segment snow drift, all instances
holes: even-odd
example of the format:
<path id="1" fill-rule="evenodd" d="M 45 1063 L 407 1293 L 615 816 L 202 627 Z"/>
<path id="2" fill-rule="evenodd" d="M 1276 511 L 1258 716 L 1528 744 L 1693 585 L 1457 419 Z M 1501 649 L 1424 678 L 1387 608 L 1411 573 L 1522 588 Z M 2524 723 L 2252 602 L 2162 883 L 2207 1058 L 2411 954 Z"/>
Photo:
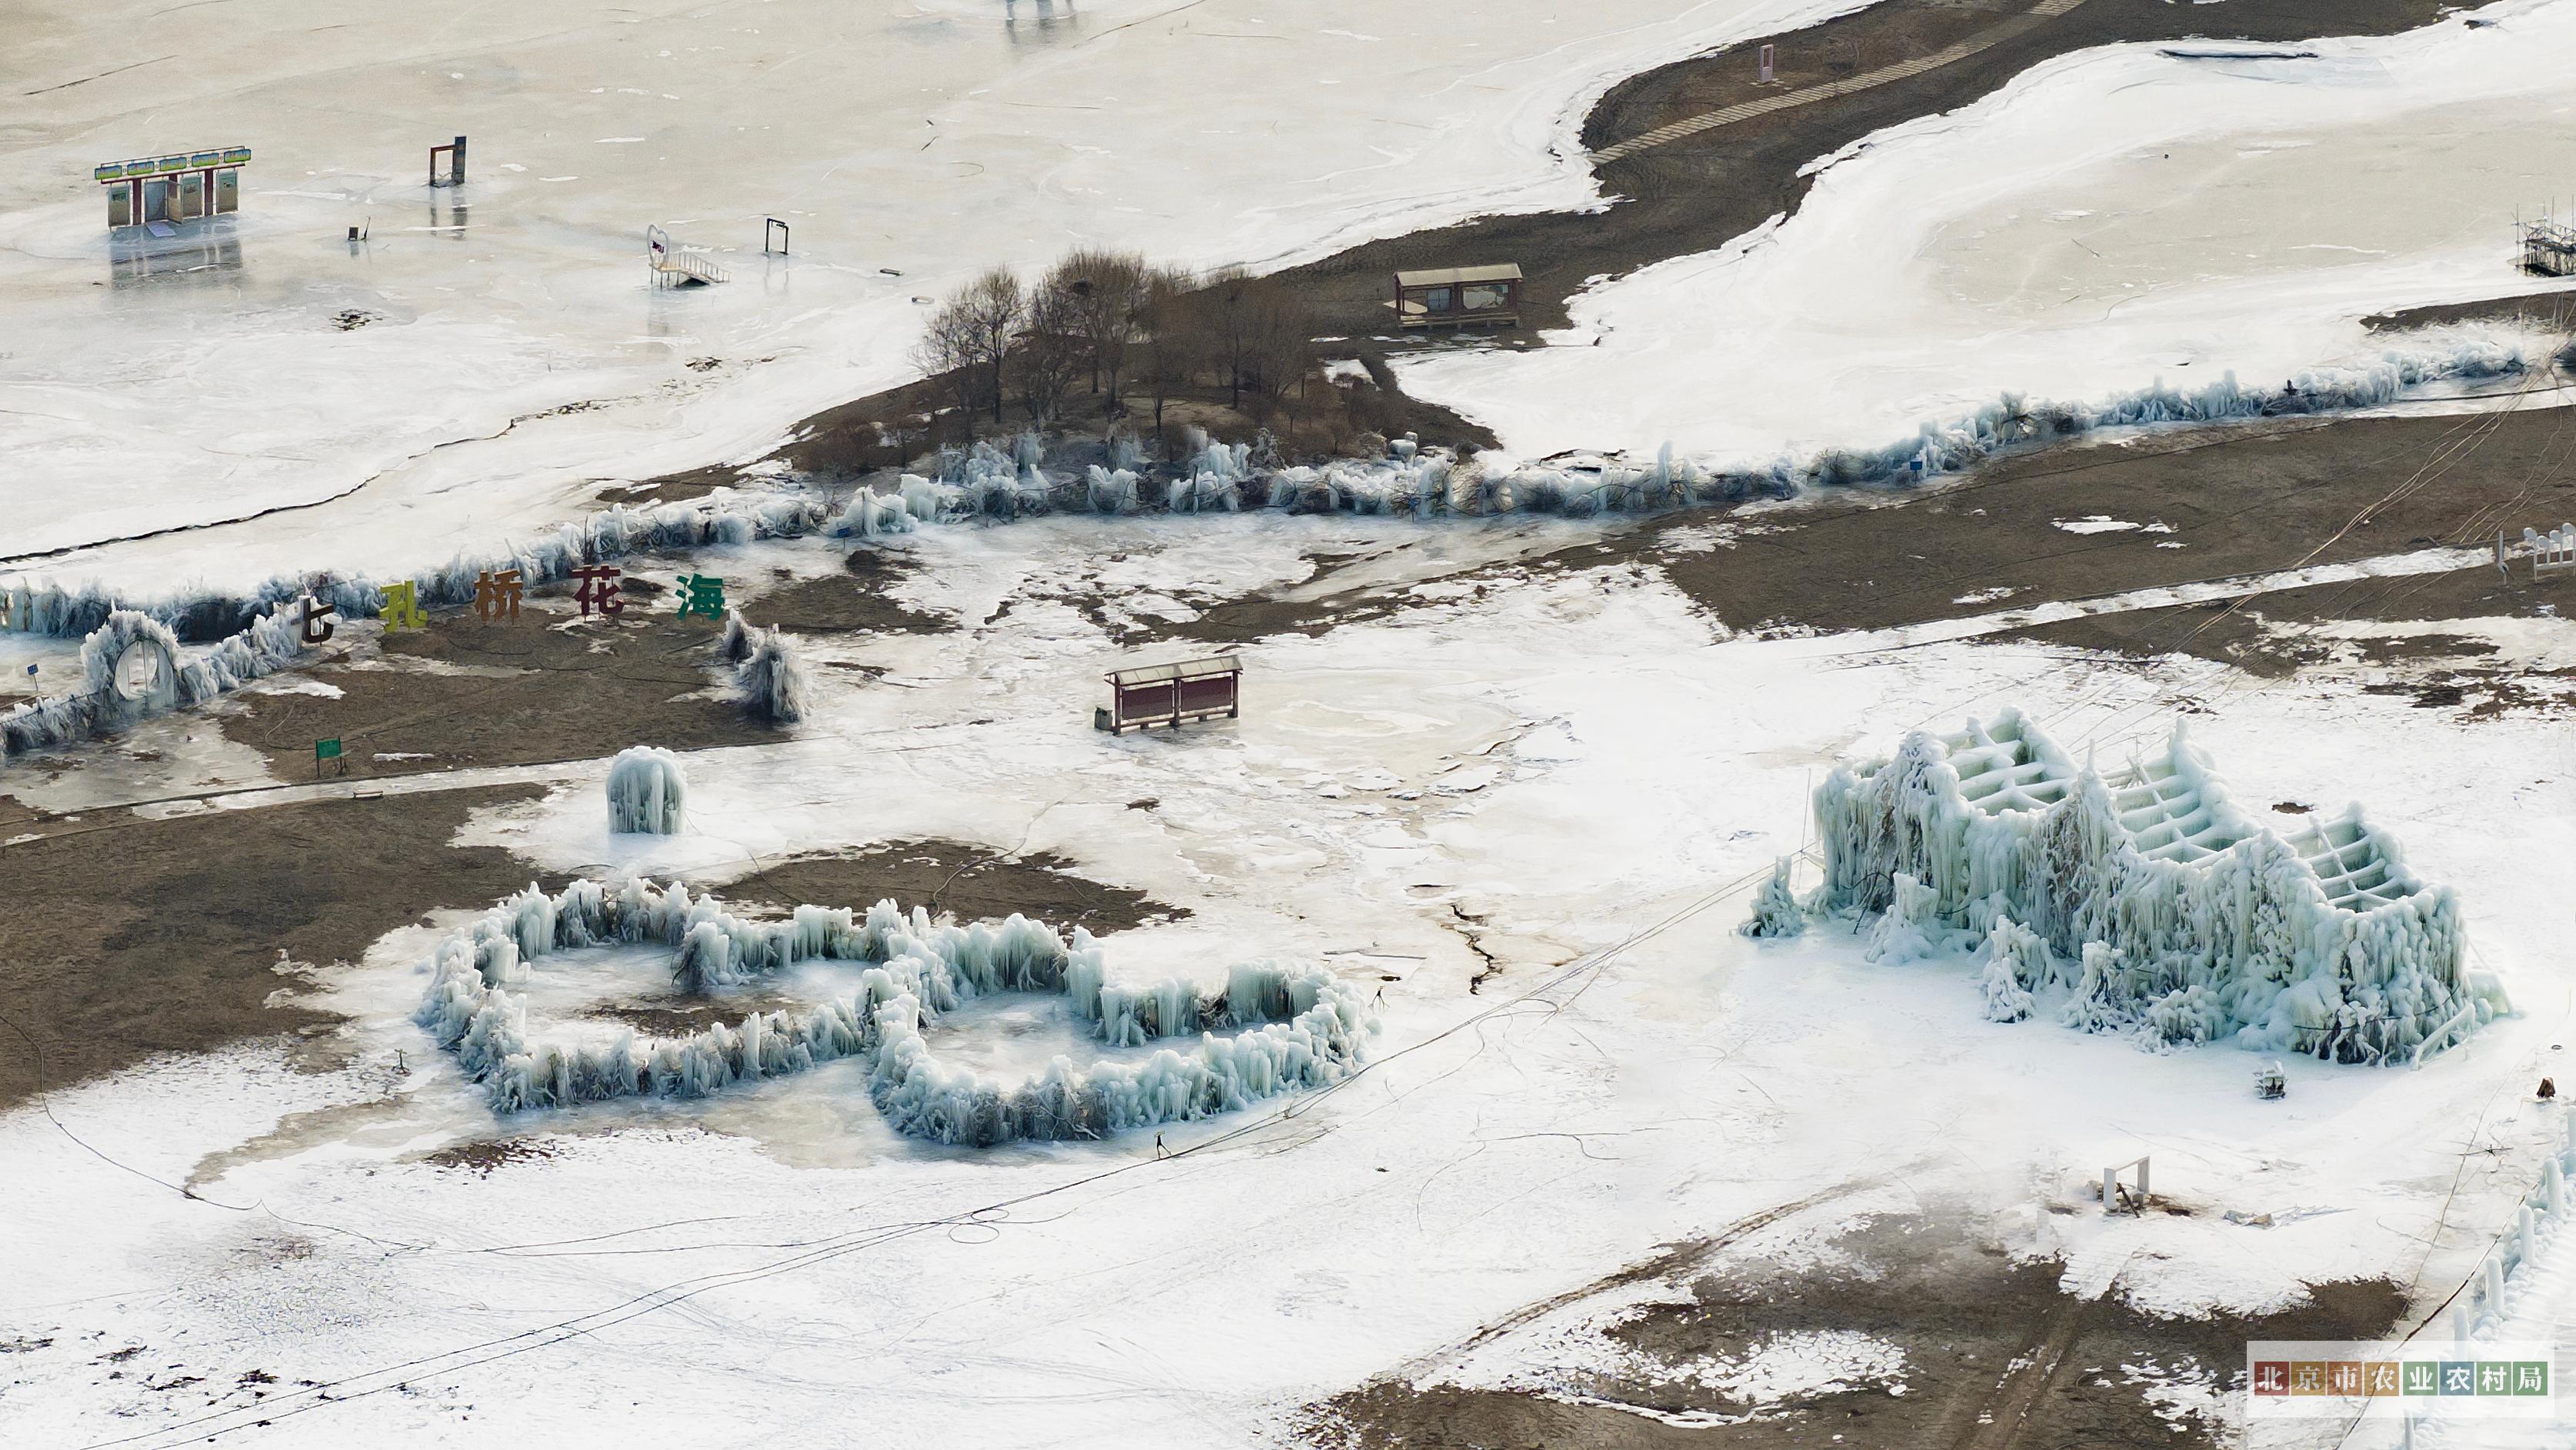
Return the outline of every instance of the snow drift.
<path id="1" fill-rule="evenodd" d="M 800 905 L 786 921 L 757 923 L 726 913 L 714 899 L 635 878 L 613 887 L 581 881 L 550 897 L 531 885 L 437 943 L 422 966 L 431 979 L 415 1018 L 503 1113 L 633 1096 L 693 1098 L 846 1058 L 864 1061 L 871 1098 L 897 1131 L 942 1143 L 984 1146 L 1020 1140 L 1083 1139 L 1233 1110 L 1270 1097 L 1339 1081 L 1357 1066 L 1362 1038 L 1379 1028 L 1372 1002 L 1320 966 L 1256 962 L 1233 967 L 1223 991 L 1208 996 L 1184 978 L 1137 987 L 1110 981 L 1102 950 L 1078 927 L 1069 945 L 1048 927 L 1016 914 L 998 926 L 959 926 L 882 900 L 861 918 L 848 909 Z M 868 963 L 853 994 L 800 1011 L 760 1012 L 676 1038 L 641 1037 L 625 1029 L 606 1041 L 531 1041 L 521 987 L 534 961 L 564 950 L 647 941 L 672 947 L 675 984 L 688 993 L 712 993 L 816 958 Z M 1059 1055 L 1040 1076 L 1014 1085 L 940 1060 L 922 1029 L 965 1001 L 1003 991 L 1060 992 L 1104 1040 L 1129 1046 L 1200 1033 L 1190 1050 L 1165 1049 L 1140 1062 L 1076 1067 Z"/>
<path id="2" fill-rule="evenodd" d="M 2404 868 L 2397 843 L 2365 822 L 2358 808 L 2285 837 L 2238 809 L 2178 727 L 2164 754 L 2107 774 L 2071 762 L 2031 721 L 2013 710 L 1949 736 L 1914 732 L 1891 759 L 1836 770 L 1814 794 L 1827 874 L 1815 905 L 1885 912 L 1872 935 L 1872 959 L 1904 960 L 1985 942 L 1987 1012 L 2004 1021 L 2031 1015 L 2033 992 L 2066 992 L 2060 1019 L 2083 1030 L 2134 1033 L 2150 1043 L 2178 1045 L 2230 1037 L 2250 1049 L 2297 1051 L 2344 1063 L 2418 1059 L 2511 1009 L 2493 976 L 2464 968 L 2461 911 L 2452 891 L 2423 885 Z"/>

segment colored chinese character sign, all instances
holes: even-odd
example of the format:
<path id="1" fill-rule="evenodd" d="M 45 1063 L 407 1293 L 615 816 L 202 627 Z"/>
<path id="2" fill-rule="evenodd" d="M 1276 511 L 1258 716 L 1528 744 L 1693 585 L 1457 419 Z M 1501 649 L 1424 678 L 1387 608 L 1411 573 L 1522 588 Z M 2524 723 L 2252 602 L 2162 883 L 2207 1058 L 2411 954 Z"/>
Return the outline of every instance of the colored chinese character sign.
<path id="1" fill-rule="evenodd" d="M 681 618 L 696 614 L 711 619 L 721 618 L 725 610 L 724 581 L 721 577 L 701 575 L 685 575 L 680 577 L 679 612 Z"/>
<path id="2" fill-rule="evenodd" d="M 2555 1413 L 2551 1374 L 2555 1359 L 2554 1345 L 2530 1342 L 2454 1342 L 2430 1339 L 2410 1342 L 2255 1342 L 2249 1345 L 2246 1376 L 2248 1420 L 2317 1418 L 2349 1421 L 2361 1415 L 2405 1413 L 2408 1405 L 2438 1400 L 2443 1417 L 2550 1420 Z"/>

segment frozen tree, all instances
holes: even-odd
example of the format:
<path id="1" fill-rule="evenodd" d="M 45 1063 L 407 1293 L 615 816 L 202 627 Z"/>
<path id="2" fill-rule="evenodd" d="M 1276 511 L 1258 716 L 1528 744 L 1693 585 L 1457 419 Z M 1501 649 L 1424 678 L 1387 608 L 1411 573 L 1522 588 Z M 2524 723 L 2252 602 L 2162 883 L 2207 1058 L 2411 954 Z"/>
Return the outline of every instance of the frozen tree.
<path id="1" fill-rule="evenodd" d="M 633 747 L 620 752 L 612 761 L 606 784 L 611 832 L 669 835 L 679 833 L 685 798 L 684 780 L 678 756 L 655 747 Z"/>
<path id="2" fill-rule="evenodd" d="M 738 665 L 749 657 L 752 647 L 754 630 L 748 626 L 737 609 L 728 608 L 725 621 L 716 649 L 716 657 L 719 662 Z"/>
<path id="3" fill-rule="evenodd" d="M 1895 874 L 1891 905 L 1874 926 L 1866 953 L 1867 960 L 1897 964 L 1929 957 L 1938 953 L 1941 929 L 1936 908 L 1936 893 L 1911 875 L 1900 872 Z"/>
<path id="4" fill-rule="evenodd" d="M 1758 894 L 1751 917 L 1741 925 L 1740 930 L 1746 936 L 1780 938 L 1800 935 L 1806 927 L 1805 915 L 1795 898 L 1791 885 L 1793 858 L 1779 857 L 1773 871 Z"/>
<path id="5" fill-rule="evenodd" d="M 1984 1016 L 1991 1021 L 2007 1023 L 2025 1020 L 2032 1014 L 2034 1004 L 2031 994 L 2018 984 L 2008 963 L 1999 958 L 1990 961 L 1981 973 L 1980 984 L 1984 999 Z"/>
<path id="6" fill-rule="evenodd" d="M 735 686 L 739 703 L 751 718 L 764 724 L 783 725 L 801 722 L 809 709 L 810 675 L 795 641 L 778 628 L 754 632 L 750 652 L 736 673 Z"/>

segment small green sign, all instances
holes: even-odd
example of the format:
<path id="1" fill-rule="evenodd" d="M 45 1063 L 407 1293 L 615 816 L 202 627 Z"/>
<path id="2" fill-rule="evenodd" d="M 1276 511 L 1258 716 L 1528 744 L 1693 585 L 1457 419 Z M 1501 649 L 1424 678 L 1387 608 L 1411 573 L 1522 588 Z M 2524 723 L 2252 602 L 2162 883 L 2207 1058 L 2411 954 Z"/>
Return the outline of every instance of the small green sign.
<path id="1" fill-rule="evenodd" d="M 316 740 L 315 751 L 317 761 L 339 758 L 343 755 L 342 739 L 336 737 Z"/>

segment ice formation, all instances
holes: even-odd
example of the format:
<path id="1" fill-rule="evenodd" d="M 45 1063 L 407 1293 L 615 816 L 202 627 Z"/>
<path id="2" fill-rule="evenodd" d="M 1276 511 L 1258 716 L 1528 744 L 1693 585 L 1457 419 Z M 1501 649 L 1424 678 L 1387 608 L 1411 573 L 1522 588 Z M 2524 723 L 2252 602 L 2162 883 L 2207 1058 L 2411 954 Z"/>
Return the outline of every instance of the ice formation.
<path id="1" fill-rule="evenodd" d="M 1791 880 L 1793 857 L 1780 857 L 1757 897 L 1752 914 L 1739 930 L 1746 936 L 1776 938 L 1796 936 L 1804 932 L 1805 915 L 1793 892 Z"/>
<path id="2" fill-rule="evenodd" d="M 957 926 L 882 900 L 861 918 L 848 909 L 800 905 L 785 922 L 748 922 L 676 883 L 665 890 L 639 878 L 611 887 L 584 880 L 551 897 L 531 885 L 436 944 L 423 966 L 431 980 L 415 1018 L 504 1112 L 635 1096 L 693 1097 L 847 1058 L 864 1061 L 871 1098 L 897 1131 L 943 1143 L 982 1146 L 1029 1139 L 1082 1139 L 1233 1110 L 1270 1097 L 1339 1081 L 1356 1067 L 1362 1038 L 1378 1029 L 1372 1003 L 1321 966 L 1257 962 L 1234 966 L 1222 992 L 1208 997 L 1185 978 L 1137 987 L 1109 980 L 1102 950 L 1078 927 L 1069 945 L 1044 925 L 1015 914 L 999 926 Z M 675 983 L 701 993 L 821 958 L 869 964 L 851 995 L 799 1011 L 757 1012 L 677 1038 L 639 1037 L 626 1030 L 605 1041 L 531 1041 L 521 992 L 532 962 L 562 950 L 648 941 L 672 947 Z M 1135 1045 L 1201 1033 L 1194 1047 L 1080 1070 L 1060 1056 L 1038 1077 L 1013 1085 L 943 1061 L 929 1047 L 922 1028 L 968 1000 L 1004 991 L 1065 993 L 1074 1012 L 1111 1043 Z"/>
<path id="3" fill-rule="evenodd" d="M 2164 754 L 2106 774 L 2074 763 L 2016 710 L 1953 735 L 1911 734 L 1892 758 L 1833 772 L 1814 796 L 1828 874 L 1818 905 L 1886 912 L 1873 934 L 1873 956 L 1897 960 L 1943 948 L 1945 933 L 1985 934 L 1988 1003 L 2019 1007 L 2002 980 L 2025 992 L 2066 990 L 2059 1017 L 2083 1030 L 2129 1032 L 2160 1045 L 2232 1039 L 2245 1046 L 2353 1063 L 2421 1058 L 2510 1009 L 2493 976 L 2464 967 L 2460 906 L 2450 890 L 2425 886 L 2404 869 L 2396 842 L 2365 823 L 2358 809 L 2282 837 L 2235 807 L 2179 727 Z M 2070 982 L 2058 972 L 2056 958 L 2081 964 Z"/>
<path id="4" fill-rule="evenodd" d="M 2382 407 L 2421 385 L 2513 375 L 2527 366 L 2518 341 L 2509 336 L 2460 337 L 2440 346 L 2393 348 L 2364 366 L 2307 369 L 2276 388 L 2241 386 L 2233 375 L 2186 392 L 2161 383 L 2093 403 L 2036 402 L 2010 392 L 1973 414 L 1876 448 L 1840 449 L 1721 468 L 1677 458 L 1668 443 L 1648 467 L 1615 456 L 1571 457 L 1531 465 L 1488 453 L 1467 460 L 1399 438 L 1380 457 L 1283 468 L 1266 442 L 1225 445 L 1194 431 L 1178 459 L 1148 468 L 1132 438 L 1115 441 L 1109 466 L 1049 472 L 1036 435 L 1022 434 L 1006 450 L 987 442 L 941 453 L 934 477 L 904 474 L 892 494 L 862 488 L 835 516 L 822 502 L 796 497 L 599 511 L 500 553 L 459 557 L 418 577 L 418 602 L 430 610 L 465 608 L 483 570 L 517 569 L 530 587 L 568 577 L 572 569 L 648 550 L 678 550 L 827 531 L 839 537 L 882 537 L 928 523 L 1010 519 L 1062 511 L 1120 514 L 1155 506 L 1176 514 L 1250 509 L 1428 518 L 1528 514 L 1576 517 L 1682 509 L 1838 487 L 1902 487 L 1961 470 L 1995 454 L 2101 430 Z M 204 591 L 153 601 L 120 600 L 95 587 L 21 581 L 5 590 L 5 627 L 61 636 L 93 631 L 117 608 L 147 613 L 191 643 L 239 632 L 277 606 L 312 591 L 346 618 L 375 618 L 383 606 L 379 584 L 364 579 L 312 580 L 277 578 L 246 595 Z"/>
<path id="5" fill-rule="evenodd" d="M 82 684 L 74 694 L 36 699 L 0 713 L 0 763 L 24 753 L 115 732 L 146 716 L 207 701 L 297 662 L 303 650 L 300 625 L 281 611 L 255 617 L 248 627 L 190 658 L 171 628 L 161 621 L 136 611 L 112 610 L 85 637 L 81 651 Z M 128 650 L 139 645 L 154 654 L 158 665 L 153 687 L 132 700 L 117 689 L 115 671 Z"/>
<path id="6" fill-rule="evenodd" d="M 765 631 L 753 630 L 748 635 L 749 651 L 738 668 L 734 683 L 740 705 L 752 719 L 775 726 L 801 722 L 809 709 L 810 673 L 793 638 L 777 627 Z"/>
<path id="7" fill-rule="evenodd" d="M 669 835 L 679 833 L 685 798 L 685 785 L 679 758 L 667 750 L 651 747 L 634 747 L 621 751 L 612 761 L 606 783 L 611 832 Z"/>
<path id="8" fill-rule="evenodd" d="M 679 503 L 641 510 L 621 505 L 585 516 L 496 553 L 462 555 L 411 576 L 419 606 L 432 610 L 463 609 L 472 603 L 479 574 L 516 568 L 527 588 L 568 578 L 575 567 L 608 563 L 638 552 L 685 550 L 754 539 L 804 536 L 823 524 L 822 506 L 797 497 L 775 497 L 718 508 Z M 90 633 L 119 608 L 148 614 L 186 642 L 208 642 L 239 634 L 280 608 L 310 594 L 333 607 L 342 618 L 376 618 L 385 606 L 380 584 L 364 579 L 311 579 L 301 575 L 275 578 L 247 594 L 203 590 L 149 602 L 117 600 L 93 584 L 74 588 L 22 579 L 8 587 L 0 627 L 57 636 Z"/>

